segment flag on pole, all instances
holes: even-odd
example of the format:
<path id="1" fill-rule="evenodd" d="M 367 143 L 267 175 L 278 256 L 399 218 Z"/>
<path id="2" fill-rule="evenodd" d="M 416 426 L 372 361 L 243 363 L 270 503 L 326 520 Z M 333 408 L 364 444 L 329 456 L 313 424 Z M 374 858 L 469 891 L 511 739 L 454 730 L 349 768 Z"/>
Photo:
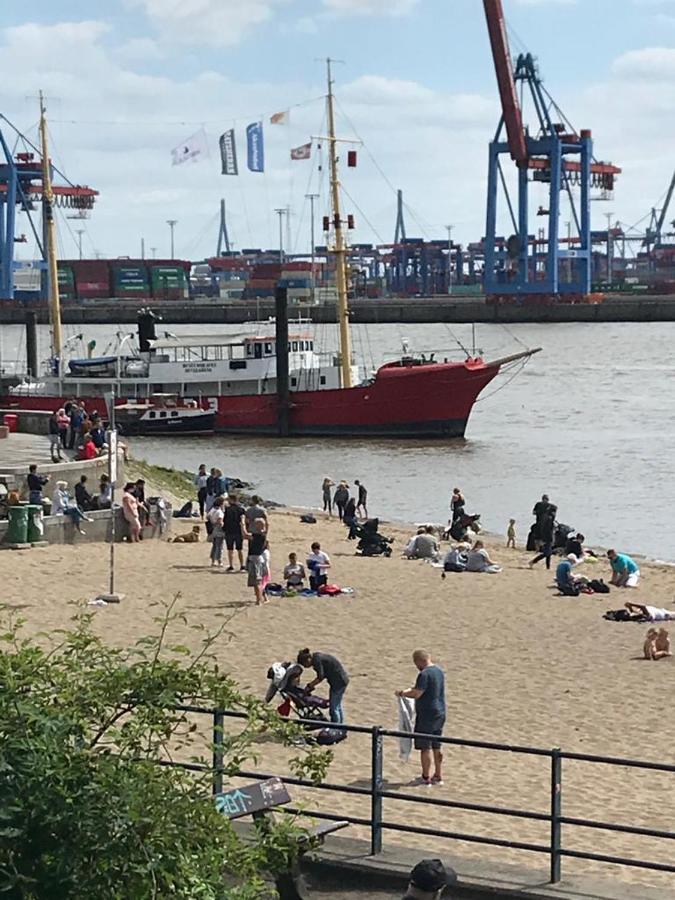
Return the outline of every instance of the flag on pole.
<path id="1" fill-rule="evenodd" d="M 312 141 L 290 150 L 290 155 L 291 160 L 302 160 L 311 158 L 311 153 Z"/>
<path id="2" fill-rule="evenodd" d="M 223 175 L 238 175 L 238 169 L 235 138 L 235 130 L 232 128 L 222 134 L 219 139 L 219 143 L 222 165 L 221 170 Z"/>
<path id="3" fill-rule="evenodd" d="M 190 160 L 197 163 L 204 156 L 208 154 L 208 148 L 205 130 L 201 129 L 171 151 L 172 157 L 172 165 L 178 165 Z"/>
<path id="4" fill-rule="evenodd" d="M 249 124 L 246 129 L 247 145 L 247 159 L 248 169 L 253 172 L 264 172 L 264 160 L 263 127 L 261 121 Z"/>
<path id="5" fill-rule="evenodd" d="M 288 124 L 289 114 L 289 110 L 284 110 L 286 111 L 281 111 L 274 114 L 270 117 L 270 123 L 274 125 L 283 125 Z"/>

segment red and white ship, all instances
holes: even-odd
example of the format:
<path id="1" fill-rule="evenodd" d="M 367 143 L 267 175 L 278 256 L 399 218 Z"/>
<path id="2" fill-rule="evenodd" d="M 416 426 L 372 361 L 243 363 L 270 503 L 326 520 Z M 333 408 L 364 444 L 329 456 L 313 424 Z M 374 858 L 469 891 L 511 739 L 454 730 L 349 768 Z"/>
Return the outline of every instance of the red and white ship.
<path id="1" fill-rule="evenodd" d="M 326 354 L 319 351 L 310 332 L 289 333 L 287 350 L 269 325 L 255 334 L 233 336 L 156 334 L 153 315 L 145 312 L 140 313 L 138 350 L 132 353 L 119 346 L 113 356 L 65 361 L 62 348 L 58 289 L 53 234 L 47 229 L 50 267 L 50 302 L 53 342 L 52 374 L 37 382 L 0 386 L 0 404 L 3 408 L 53 410 L 75 397 L 84 401 L 88 410 L 103 414 L 112 395 L 121 404 L 147 403 L 158 393 L 176 395 L 179 405 L 214 413 L 213 430 L 227 433 L 401 437 L 463 437 L 475 399 L 505 365 L 530 357 L 536 349 L 489 361 L 470 357 L 458 362 L 405 354 L 369 374 L 359 371 L 352 358 L 347 301 L 344 224 L 340 214 L 337 145 L 334 130 L 332 81 L 328 62 L 327 111 L 332 203 L 331 250 L 335 258 L 340 334 L 340 351 Z M 279 368 L 283 389 L 277 378 L 277 346 L 287 357 Z M 49 195 L 49 166 L 44 166 L 45 198 Z M 43 160 L 48 157 L 43 139 Z"/>

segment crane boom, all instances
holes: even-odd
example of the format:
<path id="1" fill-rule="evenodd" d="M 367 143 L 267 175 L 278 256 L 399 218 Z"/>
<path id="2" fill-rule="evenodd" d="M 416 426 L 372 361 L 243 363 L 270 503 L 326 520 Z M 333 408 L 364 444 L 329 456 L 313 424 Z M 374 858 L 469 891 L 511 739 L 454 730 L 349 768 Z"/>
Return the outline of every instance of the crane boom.
<path id="1" fill-rule="evenodd" d="M 511 58 L 509 48 L 504 13 L 501 0 L 483 0 L 484 8 L 490 40 L 506 130 L 511 157 L 520 167 L 527 164 L 528 154 L 522 118 L 522 112 L 518 101 Z"/>
<path id="2" fill-rule="evenodd" d="M 674 172 L 659 218 L 657 225 L 657 233 L 660 239 L 666 219 L 667 214 L 675 189 L 675 172 Z"/>

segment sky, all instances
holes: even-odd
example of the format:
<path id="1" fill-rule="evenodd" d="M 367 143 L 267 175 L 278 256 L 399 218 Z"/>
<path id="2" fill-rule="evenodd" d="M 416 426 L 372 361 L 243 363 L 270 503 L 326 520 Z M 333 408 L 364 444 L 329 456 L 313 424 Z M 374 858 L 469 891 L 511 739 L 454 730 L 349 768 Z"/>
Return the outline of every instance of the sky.
<path id="1" fill-rule="evenodd" d="M 338 136 L 351 143 L 340 144 L 344 212 L 355 215 L 354 242 L 384 243 L 393 241 L 398 187 L 403 190 L 407 236 L 443 239 L 452 223 L 454 240 L 464 243 L 479 239 L 484 231 L 488 147 L 501 113 L 481 0 L 85 0 L 3 0 L 0 36 L 0 112 L 33 141 L 37 140 L 38 90 L 46 93 L 52 158 L 72 182 L 91 185 L 101 193 L 89 220 L 59 219 L 59 257 L 74 258 L 80 228 L 84 256 L 139 256 L 143 238 L 147 255 L 169 256 L 169 219 L 175 219 L 175 256 L 197 260 L 216 253 L 220 198 L 226 199 L 229 234 L 234 247 L 279 247 L 277 208 L 291 207 L 283 238 L 287 250 L 304 253 L 310 246 L 309 193 L 317 193 L 317 230 L 328 205 L 327 161 L 314 142 L 311 160 L 291 161 L 289 150 L 325 133 L 325 57 L 333 57 Z M 628 225 L 638 222 L 663 198 L 675 166 L 675 0 L 503 0 L 513 55 L 525 49 L 535 55 L 547 89 L 577 129 L 592 128 L 597 159 L 610 160 L 623 169 L 612 201 L 593 203 L 593 226 L 606 227 L 605 214 Z M 245 126 L 262 119 L 265 144 L 265 173 L 246 171 Z M 240 175 L 221 175 L 218 136 L 235 127 Z M 171 150 L 203 128 L 207 148 L 198 161 L 172 165 Z M 270 125 L 270 114 L 288 109 L 288 125 Z M 346 169 L 346 149 L 357 149 L 358 167 Z M 11 148 L 17 137 L 5 122 L 0 124 Z M 36 252 L 29 241 L 16 252 L 27 259 Z M 546 200 L 534 189 L 533 206 Z M 30 231 L 23 215 L 17 231 Z"/>

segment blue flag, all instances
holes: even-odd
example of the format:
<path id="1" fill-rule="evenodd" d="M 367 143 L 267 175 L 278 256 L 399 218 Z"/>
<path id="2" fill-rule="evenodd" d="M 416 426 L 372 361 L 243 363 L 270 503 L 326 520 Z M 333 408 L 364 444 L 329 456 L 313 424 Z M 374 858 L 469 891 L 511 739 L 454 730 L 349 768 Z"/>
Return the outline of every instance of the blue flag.
<path id="1" fill-rule="evenodd" d="M 248 124 L 246 131 L 247 141 L 247 157 L 248 169 L 253 172 L 264 172 L 264 155 L 263 132 L 262 121 Z"/>

